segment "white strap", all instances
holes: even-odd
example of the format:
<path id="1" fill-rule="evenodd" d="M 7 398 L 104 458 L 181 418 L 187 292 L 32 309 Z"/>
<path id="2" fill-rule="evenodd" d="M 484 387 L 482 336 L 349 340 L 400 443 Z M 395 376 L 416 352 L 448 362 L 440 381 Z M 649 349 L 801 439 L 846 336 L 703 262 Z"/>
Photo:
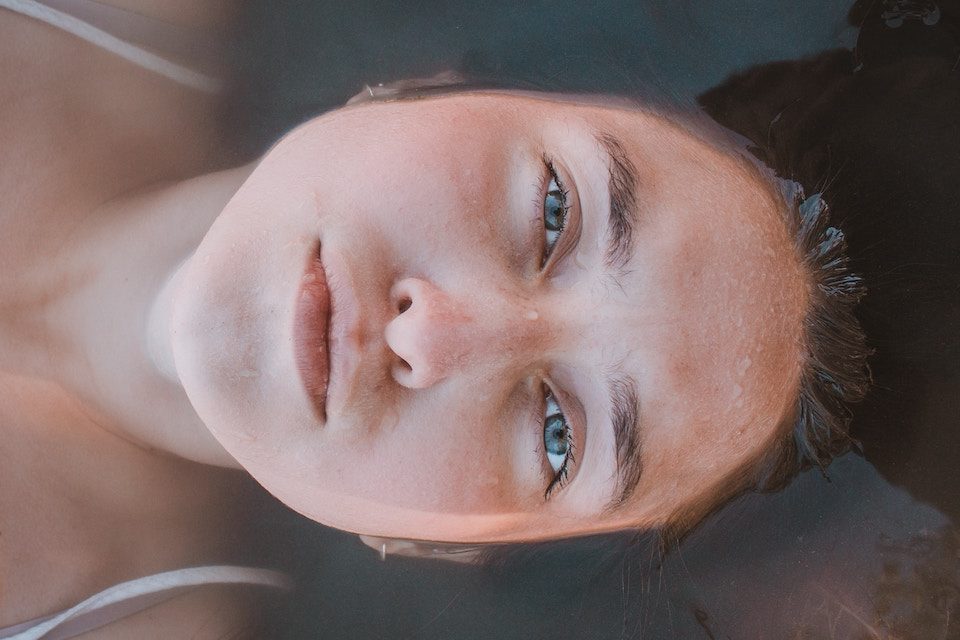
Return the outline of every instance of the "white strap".
<path id="1" fill-rule="evenodd" d="M 222 89 L 222 82 L 218 79 L 209 76 L 156 55 L 126 41 L 122 40 L 75 17 L 42 4 L 34 0 L 0 0 L 0 6 L 50 24 L 115 54 L 141 67 L 159 74 L 178 83 L 206 93 L 219 93 Z"/>
<path id="2" fill-rule="evenodd" d="M 115 585 L 90 597 L 73 607 L 47 619 L 32 627 L 15 635 L 9 636 L 9 640 L 40 640 L 72 620 L 80 623 L 64 635 L 56 634 L 60 638 L 70 637 L 105 625 L 159 603 L 177 594 L 168 592 L 210 584 L 237 584 L 288 589 L 292 588 L 292 583 L 288 576 L 274 570 L 234 566 L 202 566 L 176 570 L 143 577 Z M 109 616 L 95 616 L 100 612 L 115 605 L 135 601 L 135 606 L 119 612 L 115 609 Z M 85 624 L 81 618 L 87 619 Z"/>

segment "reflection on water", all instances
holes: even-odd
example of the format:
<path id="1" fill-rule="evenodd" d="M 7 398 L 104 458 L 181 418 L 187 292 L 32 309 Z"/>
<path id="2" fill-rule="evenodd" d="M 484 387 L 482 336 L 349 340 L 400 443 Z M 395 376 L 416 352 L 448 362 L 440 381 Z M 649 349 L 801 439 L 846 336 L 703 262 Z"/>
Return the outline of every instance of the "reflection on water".
<path id="1" fill-rule="evenodd" d="M 844 2 L 768 3 L 651 1 L 588 3 L 451 3 L 377 8 L 260 5 L 252 8 L 248 48 L 237 52 L 248 72 L 243 96 L 253 111 L 251 149 L 306 116 L 341 103 L 366 83 L 425 76 L 453 67 L 520 86 L 615 92 L 701 103 L 714 118 L 749 139 L 756 153 L 782 174 L 801 180 L 809 193 L 823 190 L 850 242 L 853 260 L 871 291 L 860 313 L 877 355 L 873 362 L 874 392 L 854 417 L 866 458 L 850 453 L 822 472 L 810 469 L 778 495 L 748 494 L 716 514 L 677 547 L 663 550 L 652 535 L 628 545 L 620 538 L 540 546 L 497 568 L 475 568 L 400 559 L 381 562 L 351 537 L 290 520 L 286 533 L 299 543 L 289 557 L 313 579 L 289 609 L 290 638 L 322 629 L 331 637 L 382 638 L 960 638 L 959 537 L 951 519 L 959 516 L 960 387 L 960 261 L 957 256 L 960 149 L 960 9 L 957 2 Z"/>
<path id="2" fill-rule="evenodd" d="M 549 637 L 574 638 L 953 638 L 957 633 L 956 611 L 960 604 L 957 570 L 958 535 L 948 518 L 887 483 L 863 458 L 849 454 L 829 467 L 829 482 L 816 471 L 808 471 L 780 494 L 745 496 L 714 516 L 678 547 L 662 551 L 653 538 L 634 543 L 588 541 L 547 545 L 500 568 L 477 569 L 398 558 L 382 562 L 351 538 L 328 532 L 312 549 L 298 548 L 298 560 L 319 578 L 297 607 L 309 606 L 311 613 L 293 634 L 294 638 L 320 624 L 335 637 L 383 637 L 391 629 L 400 637 L 430 638 Z"/>
<path id="3" fill-rule="evenodd" d="M 959 594 L 956 578 L 955 561 L 960 553 L 960 541 L 954 527 L 946 527 L 936 533 L 924 532 L 904 544 L 888 540 L 881 544 L 879 550 L 885 558 L 883 574 L 873 590 L 874 616 L 885 621 L 894 634 L 903 637 L 912 635 L 923 637 L 950 637 L 956 633 L 956 623 L 951 627 L 951 614 L 957 610 Z"/>
<path id="4" fill-rule="evenodd" d="M 452 68 L 469 70 L 474 77 L 512 78 L 531 87 L 553 85 L 566 90 L 633 94 L 642 89 L 662 92 L 672 99 L 687 101 L 722 81 L 731 71 L 772 60 L 795 59 L 829 48 L 853 45 L 857 32 L 847 21 L 848 1 L 812 0 L 802 3 L 747 3 L 729 0 L 673 2 L 668 0 L 606 0 L 600 3 L 490 0 L 475 2 L 455 1 L 441 3 L 396 2 L 378 3 L 373 11 L 364 3 L 251 2 L 247 6 L 247 28 L 237 52 L 248 86 L 245 96 L 255 111 L 255 124 L 267 141 L 286 130 L 290 122 L 342 104 L 365 85 L 414 77 L 427 77 Z"/>

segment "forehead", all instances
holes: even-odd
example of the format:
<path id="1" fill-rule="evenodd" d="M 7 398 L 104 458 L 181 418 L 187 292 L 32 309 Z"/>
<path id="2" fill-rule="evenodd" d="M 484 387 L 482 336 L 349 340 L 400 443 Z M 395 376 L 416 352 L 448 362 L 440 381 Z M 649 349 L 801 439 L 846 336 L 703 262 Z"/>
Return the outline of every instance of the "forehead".
<path id="1" fill-rule="evenodd" d="M 791 242 L 779 218 L 779 204 L 755 184 L 735 179 L 733 173 L 664 164 L 658 170 L 676 172 L 649 189 L 650 199 L 638 231 L 634 268 L 620 283 L 629 294 L 616 324 L 627 337 L 624 357 L 641 387 L 645 474 L 636 493 L 641 502 L 666 508 L 695 494 L 732 471 L 769 443 L 770 437 L 794 399 L 799 373 L 800 337 L 805 306 L 805 287 Z"/>

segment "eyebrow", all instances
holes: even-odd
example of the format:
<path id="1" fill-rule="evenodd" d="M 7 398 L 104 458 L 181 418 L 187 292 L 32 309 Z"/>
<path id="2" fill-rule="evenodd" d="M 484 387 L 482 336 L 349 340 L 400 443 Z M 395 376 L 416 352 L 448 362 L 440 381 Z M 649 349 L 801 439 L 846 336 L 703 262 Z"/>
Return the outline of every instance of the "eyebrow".
<path id="1" fill-rule="evenodd" d="M 638 225 L 639 214 L 637 193 L 639 181 L 637 169 L 615 136 L 604 131 L 595 134 L 596 141 L 605 154 L 608 168 L 609 211 L 607 219 L 607 244 L 605 252 L 605 264 L 615 282 L 620 286 L 617 276 L 625 272 L 634 253 L 635 230 Z M 604 508 L 606 512 L 614 510 L 624 503 L 636 489 L 643 472 L 642 455 L 642 440 L 640 436 L 640 402 L 636 381 L 618 367 L 605 376 L 616 455 L 616 488 L 612 498 Z"/>
<path id="2" fill-rule="evenodd" d="M 606 262 L 608 269 L 621 273 L 625 270 L 634 253 L 634 232 L 637 225 L 637 186 L 639 182 L 637 169 L 618 140 L 612 134 L 601 132 L 595 135 L 598 144 L 607 156 L 609 204 Z"/>
<path id="3" fill-rule="evenodd" d="M 640 403 L 635 381 L 623 373 L 615 376 L 607 376 L 606 380 L 611 409 L 610 421 L 613 427 L 617 466 L 616 477 L 616 489 L 611 500 L 606 504 L 603 510 L 609 512 L 619 507 L 632 495 L 638 485 L 643 472 L 642 453 L 642 440 L 640 436 Z"/>

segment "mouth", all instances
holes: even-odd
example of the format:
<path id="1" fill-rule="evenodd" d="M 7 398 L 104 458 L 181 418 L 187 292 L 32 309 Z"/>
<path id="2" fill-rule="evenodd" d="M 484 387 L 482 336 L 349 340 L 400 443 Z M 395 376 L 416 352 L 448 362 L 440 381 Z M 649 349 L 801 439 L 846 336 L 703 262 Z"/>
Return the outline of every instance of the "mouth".
<path id="1" fill-rule="evenodd" d="M 321 258 L 321 248 L 319 242 L 308 257 L 306 266 L 301 281 L 297 299 L 293 332 L 296 365 L 303 385 L 316 415 L 325 425 L 327 418 L 326 406 L 330 376 L 329 331 L 331 312 L 330 292 L 325 271 Z"/>

